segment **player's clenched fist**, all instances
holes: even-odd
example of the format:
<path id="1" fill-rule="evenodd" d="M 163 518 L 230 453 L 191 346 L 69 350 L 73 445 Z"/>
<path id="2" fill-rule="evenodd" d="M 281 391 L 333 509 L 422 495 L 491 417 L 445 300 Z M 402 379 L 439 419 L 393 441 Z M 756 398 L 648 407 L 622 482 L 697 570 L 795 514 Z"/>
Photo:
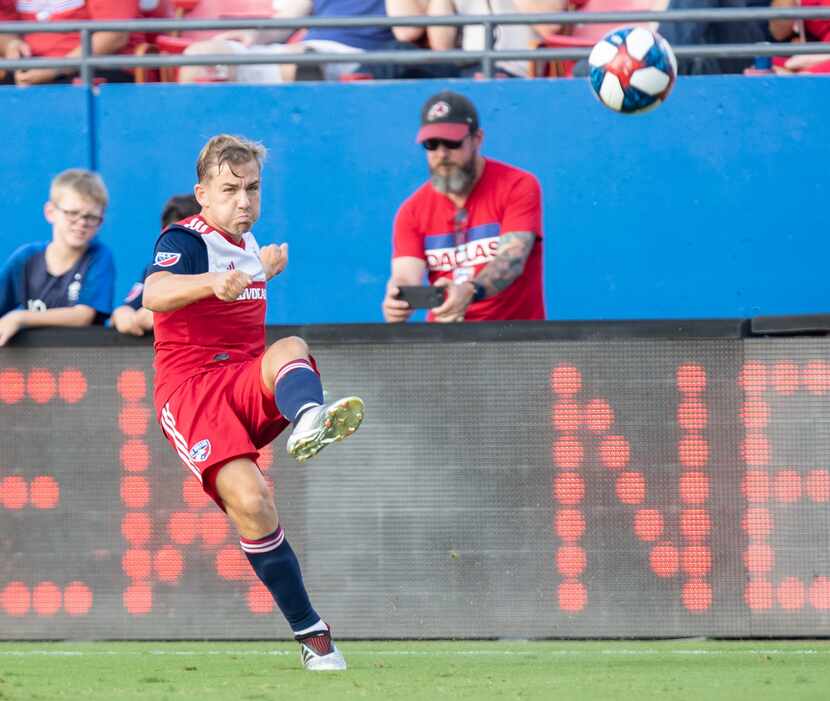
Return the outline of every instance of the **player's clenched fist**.
<path id="1" fill-rule="evenodd" d="M 283 271 L 287 265 L 288 261 L 288 243 L 272 244 L 265 246 L 260 249 L 260 258 L 266 278 L 269 280 Z"/>
<path id="2" fill-rule="evenodd" d="M 244 290 L 251 284 L 252 280 L 251 276 L 244 272 L 238 270 L 234 270 L 218 274 L 212 286 L 215 296 L 221 300 L 230 302 L 235 301 Z"/>

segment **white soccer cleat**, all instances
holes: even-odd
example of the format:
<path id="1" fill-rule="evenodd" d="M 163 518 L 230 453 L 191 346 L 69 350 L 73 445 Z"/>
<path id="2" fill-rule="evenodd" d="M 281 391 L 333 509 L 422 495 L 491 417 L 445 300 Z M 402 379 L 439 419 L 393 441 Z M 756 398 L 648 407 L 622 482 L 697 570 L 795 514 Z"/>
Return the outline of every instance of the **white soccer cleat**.
<path id="1" fill-rule="evenodd" d="M 287 452 L 301 463 L 315 456 L 318 452 L 331 443 L 342 440 L 355 432 L 362 422 L 364 414 L 364 402 L 358 397 L 353 396 L 340 399 L 334 402 L 309 409 L 299 418 L 287 442 Z"/>
<path id="2" fill-rule="evenodd" d="M 305 669 L 311 671 L 341 671 L 347 669 L 346 661 L 331 639 L 330 630 L 315 632 L 297 639 L 300 645 L 300 653 L 302 662 Z"/>

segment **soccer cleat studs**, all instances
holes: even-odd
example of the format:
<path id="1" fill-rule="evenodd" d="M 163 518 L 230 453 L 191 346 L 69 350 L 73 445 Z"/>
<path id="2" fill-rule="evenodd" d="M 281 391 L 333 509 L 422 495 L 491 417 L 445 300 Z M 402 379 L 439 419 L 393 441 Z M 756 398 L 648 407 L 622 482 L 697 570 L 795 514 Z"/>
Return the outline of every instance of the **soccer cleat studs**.
<path id="1" fill-rule="evenodd" d="M 288 440 L 287 447 L 288 453 L 301 463 L 313 457 L 326 446 L 334 442 L 340 441 L 354 433 L 360 425 L 364 416 L 364 404 L 360 397 L 345 397 L 330 404 L 310 409 L 300 418 Z"/>

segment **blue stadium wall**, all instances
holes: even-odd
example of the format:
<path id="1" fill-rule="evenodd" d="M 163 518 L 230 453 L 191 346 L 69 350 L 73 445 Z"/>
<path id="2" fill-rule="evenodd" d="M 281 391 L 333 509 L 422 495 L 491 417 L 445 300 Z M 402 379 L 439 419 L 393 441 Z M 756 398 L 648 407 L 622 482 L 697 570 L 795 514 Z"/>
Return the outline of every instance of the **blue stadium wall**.
<path id="1" fill-rule="evenodd" d="M 830 81 L 823 78 L 717 78 L 682 79 L 667 103 L 649 115 L 622 118 L 600 107 L 583 81 L 509 81 L 452 83 L 479 104 L 487 154 L 536 172 L 544 190 L 546 296 L 550 319 L 726 317 L 824 312 L 830 309 L 826 269 L 830 251 L 825 205 L 830 199 L 827 170 L 830 159 Z M 18 244 L 50 235 L 41 213 L 50 177 L 68 166 L 94 166 L 104 174 L 113 201 L 101 236 L 115 251 L 118 269 L 117 294 L 123 296 L 150 257 L 160 210 L 168 196 L 192 189 L 196 154 L 207 137 L 225 130 L 262 140 L 271 150 L 265 175 L 263 219 L 256 230 L 260 242 L 287 241 L 290 245 L 290 269 L 269 287 L 269 323 L 379 322 L 379 305 L 389 267 L 391 225 L 398 204 L 425 178 L 425 159 L 413 141 L 421 102 L 445 82 L 403 84 L 299 85 L 268 88 L 245 86 L 106 85 L 92 95 L 82 87 L 0 88 L 0 127 L 9 144 L 0 154 L 5 175 L 5 227 L 0 234 L 0 257 L 5 258 Z"/>

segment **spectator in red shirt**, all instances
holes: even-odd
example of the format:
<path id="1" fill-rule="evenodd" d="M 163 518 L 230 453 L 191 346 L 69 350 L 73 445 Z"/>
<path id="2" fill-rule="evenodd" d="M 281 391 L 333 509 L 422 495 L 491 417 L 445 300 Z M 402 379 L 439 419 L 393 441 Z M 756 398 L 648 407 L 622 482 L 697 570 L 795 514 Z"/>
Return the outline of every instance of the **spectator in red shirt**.
<path id="1" fill-rule="evenodd" d="M 811 42 L 830 42 L 830 21 L 818 19 L 804 21 L 782 20 L 774 20 L 769 23 L 769 28 L 773 38 L 779 41 Z M 790 57 L 776 57 L 773 62 L 775 72 L 780 74 L 817 73 L 830 73 L 830 54 L 804 54 Z M 830 6 L 830 0 L 773 0 L 772 6 L 777 8 L 797 6 L 810 7 L 823 7 Z"/>
<path id="2" fill-rule="evenodd" d="M 407 321 L 412 311 L 407 303 L 397 298 L 399 286 L 420 285 L 426 273 L 431 284 L 446 288 L 445 302 L 429 312 L 428 321 L 541 320 L 545 318 L 542 278 L 542 221 L 540 185 L 533 174 L 480 155 L 483 136 L 475 107 L 465 96 L 445 90 L 429 99 L 423 107 L 417 142 L 424 146 L 431 177 L 399 208 L 394 225 L 392 271 L 382 309 L 387 322 Z"/>
<path id="3" fill-rule="evenodd" d="M 48 22 L 90 20 L 110 20 L 133 19 L 139 17 L 138 0 L 38 0 L 0 0 L 0 21 L 29 21 Z M 0 34 L 0 55 L 11 60 L 34 57 L 75 57 L 81 55 L 80 33 L 48 33 L 38 32 L 21 36 L 10 34 Z M 95 32 L 92 37 L 92 50 L 94 54 L 112 54 L 131 53 L 142 40 L 142 36 L 125 32 Z M 38 68 L 16 71 L 7 74 L 4 82 L 26 85 L 61 82 L 70 82 L 79 71 L 72 69 L 58 69 Z M 97 70 L 96 76 L 104 77 L 108 82 L 129 82 L 133 79 L 129 72 L 120 70 Z"/>

